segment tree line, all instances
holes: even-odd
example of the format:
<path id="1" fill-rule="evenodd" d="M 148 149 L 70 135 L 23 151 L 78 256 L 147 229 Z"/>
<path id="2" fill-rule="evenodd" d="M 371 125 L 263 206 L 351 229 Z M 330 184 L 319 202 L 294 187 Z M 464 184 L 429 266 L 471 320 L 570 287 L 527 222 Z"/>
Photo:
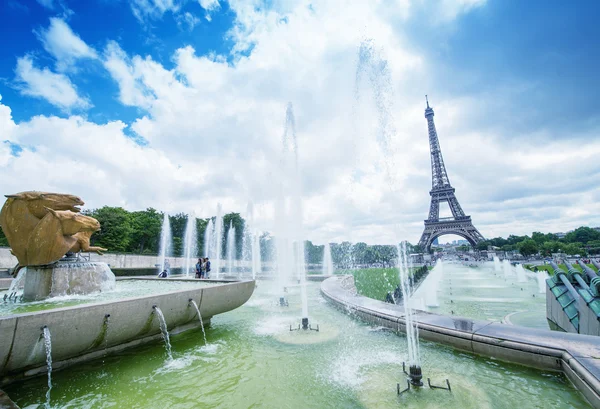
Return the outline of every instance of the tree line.
<path id="1" fill-rule="evenodd" d="M 583 256 L 600 254 L 600 231 L 594 229 L 589 227 L 582 226 L 568 233 L 560 239 L 556 234 L 549 233 L 533 232 L 531 236 L 523 236 L 509 235 L 506 239 L 499 237 L 480 242 L 477 246 L 477 250 L 487 250 L 488 246 L 498 247 L 503 251 L 517 251 L 525 257 L 538 254 L 545 256 L 549 256 L 553 253 L 557 253 L 561 252 L 570 255 L 579 255 Z"/>
<path id="2" fill-rule="evenodd" d="M 104 206 L 100 208 L 82 211 L 83 214 L 96 218 L 100 223 L 102 229 L 91 236 L 91 245 L 107 248 L 111 253 L 129 253 L 147 255 L 157 255 L 159 251 L 160 239 L 164 213 L 152 208 L 139 211 L 129 211 L 119 207 Z M 369 245 L 363 242 L 355 243 L 343 242 L 330 244 L 332 260 L 336 268 L 349 268 L 356 265 L 387 267 L 393 266 L 397 257 L 397 247 L 392 245 Z M 233 213 L 223 215 L 223 232 L 221 240 L 222 258 L 226 258 L 226 239 L 230 226 L 235 227 L 236 243 L 236 259 L 243 259 L 242 245 L 245 232 L 246 222 L 240 213 Z M 183 213 L 169 215 L 172 240 L 172 256 L 179 257 L 184 255 L 184 240 L 188 215 Z M 276 257 L 276 239 L 268 232 L 262 232 L 259 239 L 261 256 L 262 261 L 274 261 Z M 216 217 L 209 218 L 195 218 L 197 233 L 197 256 L 205 256 L 204 251 L 205 232 L 210 220 L 215 224 Z M 305 243 L 306 262 L 310 264 L 321 264 L 324 253 L 324 245 L 316 245 L 307 239 Z M 8 242 L 0 228 L 0 246 L 8 246 Z M 409 245 L 409 251 L 415 252 L 418 248 Z"/>
<path id="3" fill-rule="evenodd" d="M 101 225 L 101 230 L 92 236 L 90 244 L 107 248 L 112 252 L 157 255 L 159 251 L 160 236 L 164 214 L 152 208 L 139 211 L 128 211 L 120 207 L 105 206 L 97 209 L 84 210 L 83 213 L 97 219 Z M 487 250 L 490 245 L 496 247 L 503 251 L 518 251 L 524 256 L 539 254 L 549 256 L 553 253 L 561 252 L 571 255 L 593 255 L 600 254 L 600 231 L 582 226 L 560 238 L 551 233 L 533 232 L 531 236 L 510 235 L 506 238 L 498 237 L 481 242 L 477 246 L 477 250 Z M 359 265 L 385 267 L 393 266 L 397 258 L 397 247 L 393 245 L 369 245 L 363 242 L 355 243 L 343 242 L 330 244 L 333 263 L 339 268 L 348 268 Z M 243 259 L 242 243 L 245 232 L 246 222 L 240 214 L 233 212 L 223 215 L 222 257 L 225 257 L 227 234 L 231 224 L 236 230 L 236 259 Z M 184 252 L 184 238 L 188 215 L 181 213 L 169 215 L 172 237 L 172 256 L 182 256 Z M 276 255 L 275 246 L 275 238 L 269 232 L 263 232 L 260 237 L 260 251 L 262 261 L 273 261 Z M 211 219 L 215 225 L 216 217 L 210 218 L 195 218 L 197 233 L 197 256 L 204 256 L 204 238 L 206 229 Z M 323 258 L 324 245 L 315 245 L 308 239 L 305 243 L 306 262 L 310 264 L 320 264 Z M 409 244 L 407 249 L 409 253 L 420 253 L 423 249 Z M 9 246 L 6 238 L 0 228 L 0 246 Z"/>

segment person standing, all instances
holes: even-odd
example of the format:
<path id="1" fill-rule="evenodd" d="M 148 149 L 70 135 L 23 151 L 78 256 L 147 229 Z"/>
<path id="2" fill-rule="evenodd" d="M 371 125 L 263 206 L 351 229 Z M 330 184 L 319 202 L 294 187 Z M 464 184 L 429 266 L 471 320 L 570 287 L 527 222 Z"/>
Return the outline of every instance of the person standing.
<path id="1" fill-rule="evenodd" d="M 199 258 L 198 261 L 195 266 L 195 278 L 199 278 L 198 279 L 202 278 L 203 273 L 202 269 L 203 261 L 202 263 L 202 258 Z"/>
<path id="2" fill-rule="evenodd" d="M 205 278 L 210 278 L 210 274 L 209 274 L 211 270 L 211 263 L 208 257 L 206 257 L 205 260 Z"/>

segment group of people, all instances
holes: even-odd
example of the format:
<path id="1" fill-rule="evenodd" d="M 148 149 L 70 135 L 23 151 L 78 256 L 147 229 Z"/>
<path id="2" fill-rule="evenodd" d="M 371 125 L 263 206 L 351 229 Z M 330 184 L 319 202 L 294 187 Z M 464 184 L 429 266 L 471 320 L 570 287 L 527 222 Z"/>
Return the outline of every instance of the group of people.
<path id="1" fill-rule="evenodd" d="M 211 269 L 211 263 L 208 257 L 204 258 L 199 258 L 197 264 L 196 262 L 195 271 L 195 278 L 204 279 L 209 278 Z"/>

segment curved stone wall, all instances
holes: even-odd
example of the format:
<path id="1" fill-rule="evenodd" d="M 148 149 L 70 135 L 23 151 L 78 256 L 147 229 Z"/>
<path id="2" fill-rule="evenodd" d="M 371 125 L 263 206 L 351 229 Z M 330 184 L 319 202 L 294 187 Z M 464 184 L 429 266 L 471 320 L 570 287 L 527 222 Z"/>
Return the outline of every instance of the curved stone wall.
<path id="1" fill-rule="evenodd" d="M 96 358 L 106 353 L 148 342 L 161 337 L 158 317 L 152 306 L 157 305 L 163 313 L 170 332 L 177 332 L 200 325 L 195 308 L 188 302 L 192 298 L 198 305 L 205 324 L 209 322 L 212 316 L 237 308 L 246 302 L 254 292 L 255 281 L 242 281 L 152 295 L 98 303 L 0 317 L 0 385 L 25 377 L 46 371 L 46 360 L 42 330 L 45 325 L 49 328 L 52 340 L 53 369 L 58 369 L 74 363 Z M 108 313 L 108 331 L 104 320 Z"/>
<path id="2" fill-rule="evenodd" d="M 583 394 L 593 407 L 600 408 L 600 337 L 559 332 L 514 326 L 484 321 L 434 314 L 422 311 L 416 311 L 416 319 L 421 339 L 437 342 L 468 352 L 545 370 L 562 371 Z M 368 322 L 398 331 L 405 332 L 405 313 L 401 306 L 386 303 L 358 295 L 354 285 L 353 276 L 335 276 L 324 281 L 321 286 L 321 292 L 331 303 Z"/>

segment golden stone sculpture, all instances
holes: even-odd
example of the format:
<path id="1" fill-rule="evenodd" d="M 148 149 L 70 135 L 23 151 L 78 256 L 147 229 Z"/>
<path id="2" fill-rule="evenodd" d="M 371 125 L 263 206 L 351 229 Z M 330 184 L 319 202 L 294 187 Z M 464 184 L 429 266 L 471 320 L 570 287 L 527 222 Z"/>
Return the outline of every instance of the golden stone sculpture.
<path id="1" fill-rule="evenodd" d="M 80 198 L 73 195 L 30 191 L 11 195 L 6 195 L 7 199 L 0 213 L 0 224 L 11 248 L 12 253 L 18 258 L 19 267 L 46 265 L 58 261 L 68 252 L 96 252 L 101 255 L 107 249 L 90 246 L 90 236 L 101 228 L 97 219 L 80 214 L 79 206 L 85 204 Z"/>

